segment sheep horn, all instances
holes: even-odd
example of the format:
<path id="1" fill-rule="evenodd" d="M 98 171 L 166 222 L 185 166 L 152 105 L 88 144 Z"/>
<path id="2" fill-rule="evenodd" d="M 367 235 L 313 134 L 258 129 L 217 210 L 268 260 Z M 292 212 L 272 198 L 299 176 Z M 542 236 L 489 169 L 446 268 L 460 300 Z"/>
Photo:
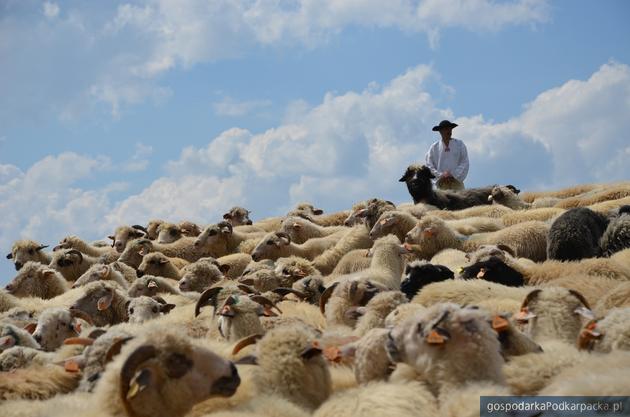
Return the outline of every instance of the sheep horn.
<path id="1" fill-rule="evenodd" d="M 132 225 L 131 227 L 134 229 L 139 230 L 145 233 L 145 235 L 148 234 L 148 230 L 143 226 L 139 225 Z"/>
<path id="2" fill-rule="evenodd" d="M 258 291 L 250 285 L 249 285 L 242 283 L 237 285 L 238 288 L 248 294 L 258 294 Z"/>
<path id="3" fill-rule="evenodd" d="M 521 309 L 526 308 L 531 301 L 537 297 L 542 290 L 543 289 L 535 289 L 528 293 L 523 302 L 521 306 Z"/>
<path id="4" fill-rule="evenodd" d="M 503 244 L 499 244 L 498 243 L 497 248 L 502 250 L 514 257 L 516 256 L 514 249 L 510 246 Z"/>
<path id="5" fill-rule="evenodd" d="M 264 336 L 260 334 L 253 334 L 241 339 L 237 342 L 233 348 L 232 352 L 232 356 L 238 354 L 241 350 L 247 346 L 254 344 L 260 339 Z"/>
<path id="6" fill-rule="evenodd" d="M 69 309 L 71 317 L 83 319 L 85 321 L 89 324 L 93 326 L 94 326 L 94 323 L 92 317 L 87 313 L 81 310 L 75 309 Z"/>
<path id="7" fill-rule="evenodd" d="M 320 305 L 320 312 L 325 315 L 325 307 L 335 288 L 340 283 L 336 282 L 330 286 L 321 294 L 319 307 Z"/>
<path id="8" fill-rule="evenodd" d="M 201 308 L 211 303 L 214 309 L 216 309 L 216 298 L 219 293 L 223 288 L 221 287 L 214 287 L 206 290 L 202 293 L 199 299 L 196 304 L 195 309 L 195 317 L 197 317 L 200 313 Z M 213 313 L 214 316 L 214 310 Z"/>
<path id="9" fill-rule="evenodd" d="M 78 255 L 80 260 L 79 259 L 79 263 L 80 265 L 83 261 L 83 254 L 79 251 L 75 249 L 71 249 L 66 252 L 66 255 L 73 254 L 74 254 Z"/>
<path id="10" fill-rule="evenodd" d="M 283 287 L 279 287 L 274 289 L 271 291 L 279 295 L 284 296 L 291 293 L 295 295 L 299 298 L 303 300 L 307 298 L 307 295 L 302 292 L 303 291 L 296 290 L 292 288 Z"/>
<path id="11" fill-rule="evenodd" d="M 90 338 L 78 337 L 69 337 L 71 338 L 66 338 L 63 342 L 64 345 L 81 345 L 88 346 L 93 344 L 94 343 L 94 339 Z"/>
<path id="12" fill-rule="evenodd" d="M 280 314 L 284 313 L 270 300 L 266 297 L 261 295 L 250 295 L 249 297 L 251 300 L 256 302 L 264 307 L 264 308 L 268 309 L 275 308 Z"/>
<path id="13" fill-rule="evenodd" d="M 576 290 L 570 289 L 568 291 L 577 298 L 578 298 L 585 307 L 590 310 L 591 308 L 588 302 L 582 294 Z"/>
<path id="14" fill-rule="evenodd" d="M 139 347 L 126 359 L 120 372 L 120 378 L 119 382 L 120 392 L 120 398 L 124 406 L 127 415 L 134 415 L 128 402 L 127 395 L 130 388 L 130 383 L 138 367 L 147 360 L 157 356 L 158 352 L 154 346 L 148 345 L 143 345 Z"/>

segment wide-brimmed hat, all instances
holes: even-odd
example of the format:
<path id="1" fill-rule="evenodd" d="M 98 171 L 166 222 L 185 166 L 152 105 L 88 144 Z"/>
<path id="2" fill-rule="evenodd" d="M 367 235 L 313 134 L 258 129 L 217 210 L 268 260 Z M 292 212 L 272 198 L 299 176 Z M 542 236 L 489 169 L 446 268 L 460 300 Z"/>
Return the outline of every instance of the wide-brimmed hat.
<path id="1" fill-rule="evenodd" d="M 448 120 L 442 120 L 438 125 L 433 127 L 432 130 L 433 131 L 439 131 L 445 128 L 453 128 L 458 126 L 457 124 L 453 123 Z"/>

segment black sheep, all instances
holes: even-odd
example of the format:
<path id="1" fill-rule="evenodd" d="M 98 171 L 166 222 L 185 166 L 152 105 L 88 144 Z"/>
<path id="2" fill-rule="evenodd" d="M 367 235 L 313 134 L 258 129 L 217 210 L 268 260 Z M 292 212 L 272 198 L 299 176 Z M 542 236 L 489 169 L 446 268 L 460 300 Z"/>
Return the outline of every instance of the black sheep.
<path id="1" fill-rule="evenodd" d="M 497 283 L 508 286 L 517 287 L 522 287 L 525 283 L 523 277 L 523 275 L 506 264 L 501 258 L 492 255 L 489 259 L 475 263 L 462 269 L 461 276 L 464 279 L 474 279 L 478 278 Z"/>
<path id="2" fill-rule="evenodd" d="M 435 177 L 428 167 L 421 165 L 410 165 L 403 176 L 398 181 L 406 183 L 409 192 L 412 197 L 415 205 L 420 202 L 433 205 L 441 209 L 457 210 L 479 205 L 483 205 L 492 204 L 487 198 L 491 193 L 494 186 L 479 188 L 475 188 L 458 191 L 449 191 L 435 190 L 431 181 Z"/>
<path id="3" fill-rule="evenodd" d="M 428 284 L 454 278 L 454 274 L 448 267 L 441 265 L 435 265 L 418 261 L 407 264 L 405 271 L 405 276 L 400 285 L 400 289 L 407 297 L 410 300 L 419 292 L 421 288 Z"/>
<path id="4" fill-rule="evenodd" d="M 585 258 L 597 257 L 600 253 L 599 242 L 609 223 L 609 219 L 604 215 L 593 211 L 587 208 L 580 207 L 569 209 L 555 220 L 551 226 L 548 234 L 547 247 L 547 255 L 548 259 L 552 259 L 565 261 L 578 260 Z"/>
<path id="5" fill-rule="evenodd" d="M 600 250 L 602 256 L 610 256 L 615 253 L 630 247 L 630 214 L 626 214 L 630 206 L 622 206 L 619 210 L 619 215 L 612 219 L 608 225 L 600 240 Z"/>

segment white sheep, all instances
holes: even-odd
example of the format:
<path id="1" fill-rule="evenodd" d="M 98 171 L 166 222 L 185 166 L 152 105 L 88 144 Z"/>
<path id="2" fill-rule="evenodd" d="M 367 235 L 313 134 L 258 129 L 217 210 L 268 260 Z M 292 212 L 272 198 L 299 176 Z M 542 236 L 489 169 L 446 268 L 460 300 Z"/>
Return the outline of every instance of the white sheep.
<path id="1" fill-rule="evenodd" d="M 51 262 L 51 254 L 42 251 L 49 246 L 47 245 L 43 245 L 35 241 L 27 239 L 23 239 L 15 242 L 12 246 L 11 252 L 5 257 L 8 259 L 13 261 L 16 270 L 20 270 L 24 264 L 30 261 L 35 261 L 47 265 Z"/>
<path id="2" fill-rule="evenodd" d="M 66 281 L 58 271 L 40 263 L 33 261 L 29 261 L 20 269 L 18 273 L 5 288 L 8 293 L 17 297 L 37 297 L 45 299 L 50 299 L 58 295 L 65 293 L 68 289 L 68 285 Z"/>
<path id="3" fill-rule="evenodd" d="M 174 304 L 170 304 L 161 299 L 153 298 L 145 296 L 132 298 L 127 306 L 128 321 L 131 323 L 142 323 L 148 320 L 154 319 L 160 316 L 160 314 L 168 314 L 175 306 Z"/>
<path id="4" fill-rule="evenodd" d="M 115 282 L 123 288 L 128 288 L 129 284 L 128 280 L 125 277 L 115 266 L 102 264 L 93 265 L 73 283 L 72 288 L 74 288 L 85 285 L 90 282 L 93 282 L 101 280 L 110 280 Z"/>
<path id="5" fill-rule="evenodd" d="M 119 254 L 116 249 L 108 246 L 104 247 L 97 247 L 83 240 L 77 236 L 71 235 L 63 238 L 57 246 L 52 250 L 55 251 L 62 249 L 75 249 L 84 254 L 95 257 L 102 257 L 104 262 L 109 263 L 118 259 Z"/>

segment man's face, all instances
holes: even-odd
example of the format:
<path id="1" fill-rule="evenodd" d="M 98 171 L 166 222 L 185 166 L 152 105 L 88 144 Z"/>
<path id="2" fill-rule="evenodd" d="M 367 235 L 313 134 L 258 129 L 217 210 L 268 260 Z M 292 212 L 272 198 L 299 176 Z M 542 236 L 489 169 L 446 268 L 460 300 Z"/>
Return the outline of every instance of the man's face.
<path id="1" fill-rule="evenodd" d="M 453 128 L 444 128 L 439 131 L 439 132 L 442 138 L 442 140 L 449 140 L 451 139 L 452 133 Z"/>

